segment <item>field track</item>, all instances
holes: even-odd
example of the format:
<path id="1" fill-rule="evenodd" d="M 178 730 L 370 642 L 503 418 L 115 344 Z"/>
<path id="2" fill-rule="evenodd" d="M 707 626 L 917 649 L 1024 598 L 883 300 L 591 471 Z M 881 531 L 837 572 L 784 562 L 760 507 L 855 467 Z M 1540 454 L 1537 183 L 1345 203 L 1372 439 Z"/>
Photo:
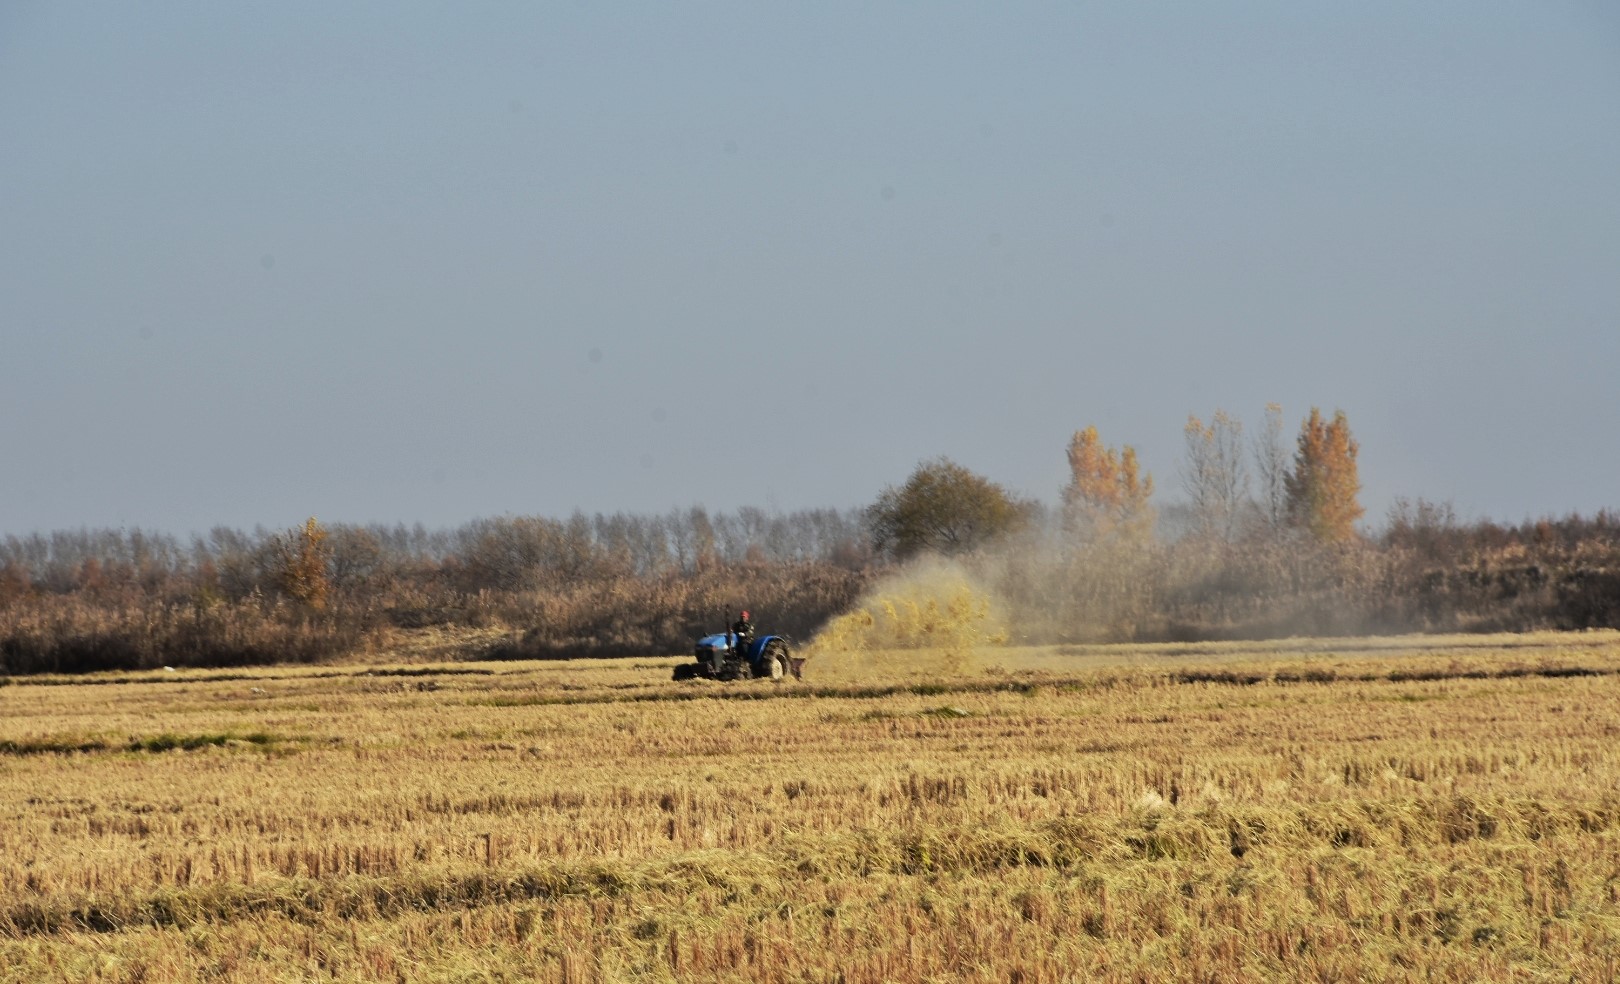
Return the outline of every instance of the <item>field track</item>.
<path id="1" fill-rule="evenodd" d="M 0 981 L 653 981 L 1620 980 L 1620 632 L 1534 635 L 862 653 L 812 660 L 803 682 L 670 682 L 671 658 L 532 663 L 410 663 L 10 679 L 0 697 Z"/>

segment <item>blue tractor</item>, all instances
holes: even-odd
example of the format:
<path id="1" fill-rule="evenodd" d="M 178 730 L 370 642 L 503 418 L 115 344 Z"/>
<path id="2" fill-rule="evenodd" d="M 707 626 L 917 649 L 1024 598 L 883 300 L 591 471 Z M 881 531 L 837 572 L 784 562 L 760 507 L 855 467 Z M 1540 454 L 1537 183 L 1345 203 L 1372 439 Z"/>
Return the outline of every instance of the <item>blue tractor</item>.
<path id="1" fill-rule="evenodd" d="M 779 681 L 789 674 L 796 678 L 800 677 L 803 660 L 791 657 L 788 639 L 777 635 L 762 635 L 738 646 L 739 638 L 730 631 L 703 637 L 697 641 L 695 654 L 696 662 L 678 665 L 674 669 L 673 679 L 678 680 L 701 678 L 727 681 L 743 678 L 766 678 Z"/>

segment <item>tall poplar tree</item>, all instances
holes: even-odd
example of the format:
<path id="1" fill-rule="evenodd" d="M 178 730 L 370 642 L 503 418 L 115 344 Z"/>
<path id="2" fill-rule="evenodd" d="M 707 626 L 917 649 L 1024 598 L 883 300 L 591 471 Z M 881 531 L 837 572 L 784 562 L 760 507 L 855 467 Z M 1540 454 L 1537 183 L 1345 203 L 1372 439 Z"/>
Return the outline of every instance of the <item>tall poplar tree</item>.
<path id="1" fill-rule="evenodd" d="M 1072 437 L 1068 450 L 1071 479 L 1063 491 L 1065 522 L 1072 531 L 1087 539 L 1101 539 L 1113 533 L 1120 533 L 1135 538 L 1151 536 L 1154 516 L 1148 501 L 1154 487 L 1151 475 L 1141 475 L 1134 448 L 1128 445 L 1117 451 L 1102 444 L 1095 426 L 1089 426 Z"/>
<path id="2" fill-rule="evenodd" d="M 1218 408 L 1207 426 L 1195 415 L 1190 415 L 1184 429 L 1186 454 L 1181 473 L 1182 484 L 1190 499 L 1201 534 L 1229 541 L 1237 536 L 1240 518 L 1248 500 L 1249 476 L 1243 452 L 1242 423 Z"/>
<path id="3" fill-rule="evenodd" d="M 1337 410 L 1331 422 L 1324 421 L 1318 408 L 1313 408 L 1301 429 L 1292 469 L 1285 480 L 1290 517 L 1321 543 L 1342 543 L 1355 539 L 1354 523 L 1366 512 L 1357 499 L 1361 489 L 1357 469 L 1358 443 L 1352 438 L 1345 413 Z"/>

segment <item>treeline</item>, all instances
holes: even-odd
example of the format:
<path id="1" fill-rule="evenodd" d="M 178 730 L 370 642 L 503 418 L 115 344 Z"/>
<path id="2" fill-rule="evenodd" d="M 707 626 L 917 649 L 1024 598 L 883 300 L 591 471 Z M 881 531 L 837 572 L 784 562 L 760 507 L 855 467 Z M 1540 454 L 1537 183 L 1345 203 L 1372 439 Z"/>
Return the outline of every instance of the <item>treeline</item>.
<path id="1" fill-rule="evenodd" d="M 1377 534 L 1361 529 L 1359 449 L 1344 412 L 1309 411 L 1290 446 L 1279 407 L 1272 404 L 1258 434 L 1248 437 L 1239 418 L 1218 410 L 1208 422 L 1189 416 L 1179 482 L 1184 498 L 1161 512 L 1154 503 L 1155 479 L 1141 469 L 1133 447 L 1108 447 L 1093 426 L 1076 432 L 1066 451 L 1071 473 L 1056 510 L 1019 497 L 945 457 L 920 463 L 904 484 L 884 490 L 866 514 L 876 548 L 896 560 L 941 553 L 970 568 L 1003 604 L 1015 638 L 1032 643 L 1243 638 L 1423 631 L 1480 631 L 1620 627 L 1620 547 L 1613 513 L 1540 520 L 1514 526 L 1485 521 L 1462 523 L 1447 504 L 1399 500 Z"/>
<path id="2" fill-rule="evenodd" d="M 1071 474 L 1055 507 L 1022 498 L 945 457 L 926 461 L 863 510 L 711 513 L 699 507 L 655 515 L 508 516 L 478 520 L 454 529 L 307 523 L 285 530 L 219 528 L 185 541 L 138 530 L 78 530 L 0 539 L 0 674 L 319 661 L 366 650 L 387 651 L 399 631 L 446 625 L 498 629 L 487 657 L 543 657 L 675 654 L 746 606 L 763 629 L 804 640 L 881 579 L 925 555 L 947 555 L 994 595 L 1014 641 L 1028 643 L 1264 638 L 1303 635 L 1620 627 L 1620 520 L 1611 512 L 1511 524 L 1459 520 L 1447 504 L 1399 500 L 1375 532 L 1362 528 L 1357 444 L 1344 413 L 1309 412 L 1290 446 L 1274 404 L 1253 439 L 1231 414 L 1188 419 L 1178 501 L 1162 509 L 1132 447 L 1109 448 L 1092 427 L 1076 432 L 1066 451 Z"/>
<path id="3" fill-rule="evenodd" d="M 482 520 L 453 531 L 309 524 L 280 532 L 219 530 L 188 543 L 139 531 L 85 530 L 0 540 L 0 670 L 7 674 L 323 661 L 370 647 L 385 650 L 397 630 L 439 626 L 507 627 L 487 656 L 531 658 L 679 653 L 744 604 L 771 630 L 805 640 L 830 617 L 845 610 L 892 565 L 860 515 L 821 513 L 741 521 L 699 514 L 695 528 L 779 530 L 770 540 L 739 537 L 685 540 L 693 515 L 657 517 L 657 526 L 688 525 L 661 553 L 648 547 L 638 560 L 623 531 L 653 529 L 655 520 L 510 517 Z M 1186 504 L 1169 508 L 1149 538 L 1109 537 L 1076 543 L 1061 510 L 1037 506 L 1020 532 L 960 553 L 957 559 L 997 596 L 1016 642 L 1041 643 L 1257 638 L 1378 632 L 1511 631 L 1620 627 L 1620 517 L 1608 512 L 1518 523 L 1460 522 L 1446 504 L 1399 500 L 1378 535 L 1324 544 L 1291 527 L 1272 528 L 1255 514 L 1240 536 L 1209 536 Z"/>
<path id="4" fill-rule="evenodd" d="M 332 577 L 341 587 L 365 584 L 440 565 L 453 572 L 462 590 L 527 588 L 582 576 L 653 576 L 742 563 L 823 563 L 859 568 L 871 561 L 862 513 L 827 509 L 774 513 L 751 507 L 713 514 L 700 506 L 653 516 L 577 512 L 565 520 L 534 516 L 512 516 L 478 519 L 451 530 L 429 530 L 421 524 L 324 525 Z M 35 589 L 58 594 L 137 582 L 148 589 L 210 569 L 226 591 L 238 595 L 273 586 L 289 532 L 258 527 L 248 532 L 222 526 L 190 539 L 139 530 L 85 529 L 0 537 L 0 568 L 14 585 L 22 579 Z"/>
<path id="5" fill-rule="evenodd" d="M 78 530 L 0 539 L 0 674 L 321 661 L 368 647 L 386 647 L 393 630 L 448 625 L 511 627 L 514 633 L 491 656 L 599 656 L 683 652 L 699 632 L 715 631 L 738 607 L 751 606 L 774 630 L 803 636 L 853 602 L 869 579 L 874 561 L 859 513 L 820 509 L 773 515 L 751 507 L 724 514 L 694 508 L 657 516 L 576 514 L 565 520 L 524 515 L 482 519 L 445 532 L 415 527 L 307 523 L 285 531 L 217 529 L 188 541 L 138 530 Z"/>
<path id="6" fill-rule="evenodd" d="M 1577 514 L 1504 525 L 1489 520 L 1459 523 L 1449 505 L 1401 499 L 1392 508 L 1378 545 L 1388 555 L 1397 602 L 1390 607 L 1405 623 L 1420 629 L 1480 631 L 1522 631 L 1540 629 L 1620 628 L 1620 515 L 1604 509 L 1587 518 Z"/>
<path id="7" fill-rule="evenodd" d="M 1381 533 L 1326 543 L 1290 528 L 1249 527 L 1243 535 L 1227 538 L 1188 533 L 1185 508 L 1166 518 L 1181 526 L 1180 536 L 1136 541 L 1109 539 L 1078 544 L 1065 541 L 1059 518 L 1043 512 L 1038 527 L 1003 541 L 999 550 L 978 550 L 959 558 L 1003 603 L 1020 640 L 1036 643 L 1084 643 L 1118 641 L 1192 641 L 1423 632 L 1485 632 L 1620 628 L 1620 518 L 1609 512 L 1506 524 L 1489 521 L 1457 523 L 1446 506 L 1421 501 L 1396 503 Z"/>

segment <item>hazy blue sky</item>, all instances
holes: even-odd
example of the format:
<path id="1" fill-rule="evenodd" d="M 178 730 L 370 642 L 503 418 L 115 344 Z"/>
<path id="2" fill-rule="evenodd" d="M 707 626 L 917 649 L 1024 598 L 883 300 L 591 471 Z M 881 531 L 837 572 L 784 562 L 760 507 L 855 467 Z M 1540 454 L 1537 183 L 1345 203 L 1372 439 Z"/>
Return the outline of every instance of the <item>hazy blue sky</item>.
<path id="1" fill-rule="evenodd" d="M 1370 522 L 1398 495 L 1454 501 L 1461 514 L 1511 520 L 1620 505 L 1620 11 L 1613 3 L 784 4 L 6 3 L 0 12 L 0 533 L 129 524 L 179 533 L 322 520 L 457 523 L 502 514 L 862 506 L 925 458 L 944 454 L 1025 494 L 1056 501 L 1072 431 L 1095 423 L 1107 444 L 1133 444 L 1172 500 L 1186 414 L 1225 408 L 1258 432 L 1266 402 L 1282 403 L 1291 434 L 1312 405 L 1346 410 L 1357 439 Z"/>

